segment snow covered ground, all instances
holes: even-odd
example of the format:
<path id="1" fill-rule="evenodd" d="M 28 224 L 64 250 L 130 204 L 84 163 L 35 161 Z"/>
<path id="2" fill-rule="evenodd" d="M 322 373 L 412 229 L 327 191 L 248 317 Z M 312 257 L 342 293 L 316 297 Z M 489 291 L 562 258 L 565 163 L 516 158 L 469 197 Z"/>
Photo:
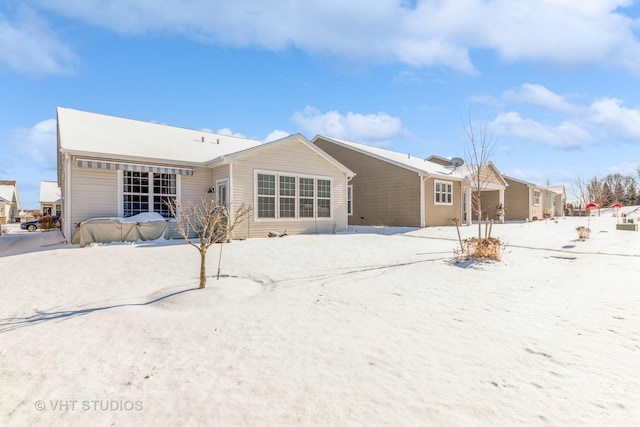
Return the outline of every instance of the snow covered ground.
<path id="1" fill-rule="evenodd" d="M 356 227 L 344 234 L 255 239 L 223 245 L 221 279 L 215 280 L 220 246 L 211 248 L 208 258 L 209 287 L 198 291 L 198 252 L 179 240 L 79 247 L 61 244 L 60 232 L 26 233 L 11 225 L 11 233 L 0 237 L 0 426 L 113 425 L 443 425 L 638 425 L 640 408 L 640 232 L 617 231 L 610 211 L 603 210 L 600 217 L 590 217 L 591 239 L 578 241 L 575 226 L 587 224 L 587 218 L 493 225 L 493 234 L 509 244 L 502 263 L 455 264 L 451 261 L 457 244 L 455 227 L 412 229 Z M 477 233 L 477 227 L 463 227 L 463 238 Z"/>

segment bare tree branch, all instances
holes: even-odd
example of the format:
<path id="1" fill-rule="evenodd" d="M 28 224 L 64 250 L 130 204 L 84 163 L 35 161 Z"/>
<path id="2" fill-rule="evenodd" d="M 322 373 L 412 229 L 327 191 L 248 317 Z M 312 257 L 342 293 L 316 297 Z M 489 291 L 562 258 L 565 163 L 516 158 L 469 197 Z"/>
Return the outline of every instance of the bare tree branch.
<path id="1" fill-rule="evenodd" d="M 233 229 L 247 217 L 251 209 L 242 205 L 231 215 L 225 206 L 218 205 L 216 201 L 203 198 L 197 205 L 190 201 L 184 204 L 176 200 L 172 200 L 169 204 L 169 208 L 172 215 L 176 220 L 177 230 L 188 244 L 198 249 L 201 257 L 200 274 L 200 288 L 204 288 L 206 284 L 206 251 L 214 244 L 229 241 L 231 237 Z"/>

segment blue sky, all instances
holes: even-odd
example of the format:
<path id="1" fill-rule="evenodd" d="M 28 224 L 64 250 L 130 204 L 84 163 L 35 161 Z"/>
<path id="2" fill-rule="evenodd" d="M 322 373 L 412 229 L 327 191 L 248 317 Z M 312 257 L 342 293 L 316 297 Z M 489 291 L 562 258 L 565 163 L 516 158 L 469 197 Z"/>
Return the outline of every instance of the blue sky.
<path id="1" fill-rule="evenodd" d="M 369 0 L 233 0 L 162 0 L 3 0 L 0 9 L 0 179 L 17 180 L 23 208 L 37 208 L 40 180 L 56 180 L 55 110 L 57 106 L 222 133 L 231 133 L 264 141 L 299 131 L 310 139 L 319 134 L 380 146 L 417 156 L 463 156 L 468 143 L 463 124 L 470 116 L 477 130 L 486 126 L 488 134 L 496 143 L 492 160 L 504 174 L 541 184 L 566 184 L 568 192 L 576 177 L 588 178 L 617 172 L 632 175 L 640 164 L 640 4 L 629 0 L 453 0 L 449 1 Z"/>

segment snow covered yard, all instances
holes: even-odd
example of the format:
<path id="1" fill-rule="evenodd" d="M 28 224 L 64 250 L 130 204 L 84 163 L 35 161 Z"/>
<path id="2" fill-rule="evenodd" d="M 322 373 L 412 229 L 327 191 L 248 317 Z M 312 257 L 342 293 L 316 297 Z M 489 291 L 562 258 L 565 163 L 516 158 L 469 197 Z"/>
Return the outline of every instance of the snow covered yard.
<path id="1" fill-rule="evenodd" d="M 0 425 L 408 425 L 633 425 L 640 419 L 640 232 L 615 231 L 616 219 L 604 213 L 590 219 L 591 239 L 579 241 L 574 227 L 587 224 L 587 218 L 494 225 L 493 234 L 509 244 L 502 263 L 454 265 L 451 257 L 457 244 L 455 228 L 399 229 L 354 228 L 351 233 L 237 241 L 223 246 L 221 280 L 215 281 L 219 246 L 212 247 L 208 258 L 209 288 L 197 290 L 199 253 L 180 241 L 103 245 L 84 248 L 61 245 L 58 231 L 21 236 L 39 240 L 36 252 L 30 252 L 18 232 L 0 237 Z M 464 237 L 477 233 L 477 227 L 464 227 Z"/>

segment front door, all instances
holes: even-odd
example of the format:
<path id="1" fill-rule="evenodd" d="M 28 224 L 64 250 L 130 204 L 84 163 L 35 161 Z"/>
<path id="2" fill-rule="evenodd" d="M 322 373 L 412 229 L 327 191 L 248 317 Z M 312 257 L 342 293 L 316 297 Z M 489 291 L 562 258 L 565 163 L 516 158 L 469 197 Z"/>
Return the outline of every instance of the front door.
<path id="1" fill-rule="evenodd" d="M 220 206 L 224 206 L 228 208 L 228 186 L 229 180 L 225 179 L 216 181 L 216 185 L 217 203 Z"/>

